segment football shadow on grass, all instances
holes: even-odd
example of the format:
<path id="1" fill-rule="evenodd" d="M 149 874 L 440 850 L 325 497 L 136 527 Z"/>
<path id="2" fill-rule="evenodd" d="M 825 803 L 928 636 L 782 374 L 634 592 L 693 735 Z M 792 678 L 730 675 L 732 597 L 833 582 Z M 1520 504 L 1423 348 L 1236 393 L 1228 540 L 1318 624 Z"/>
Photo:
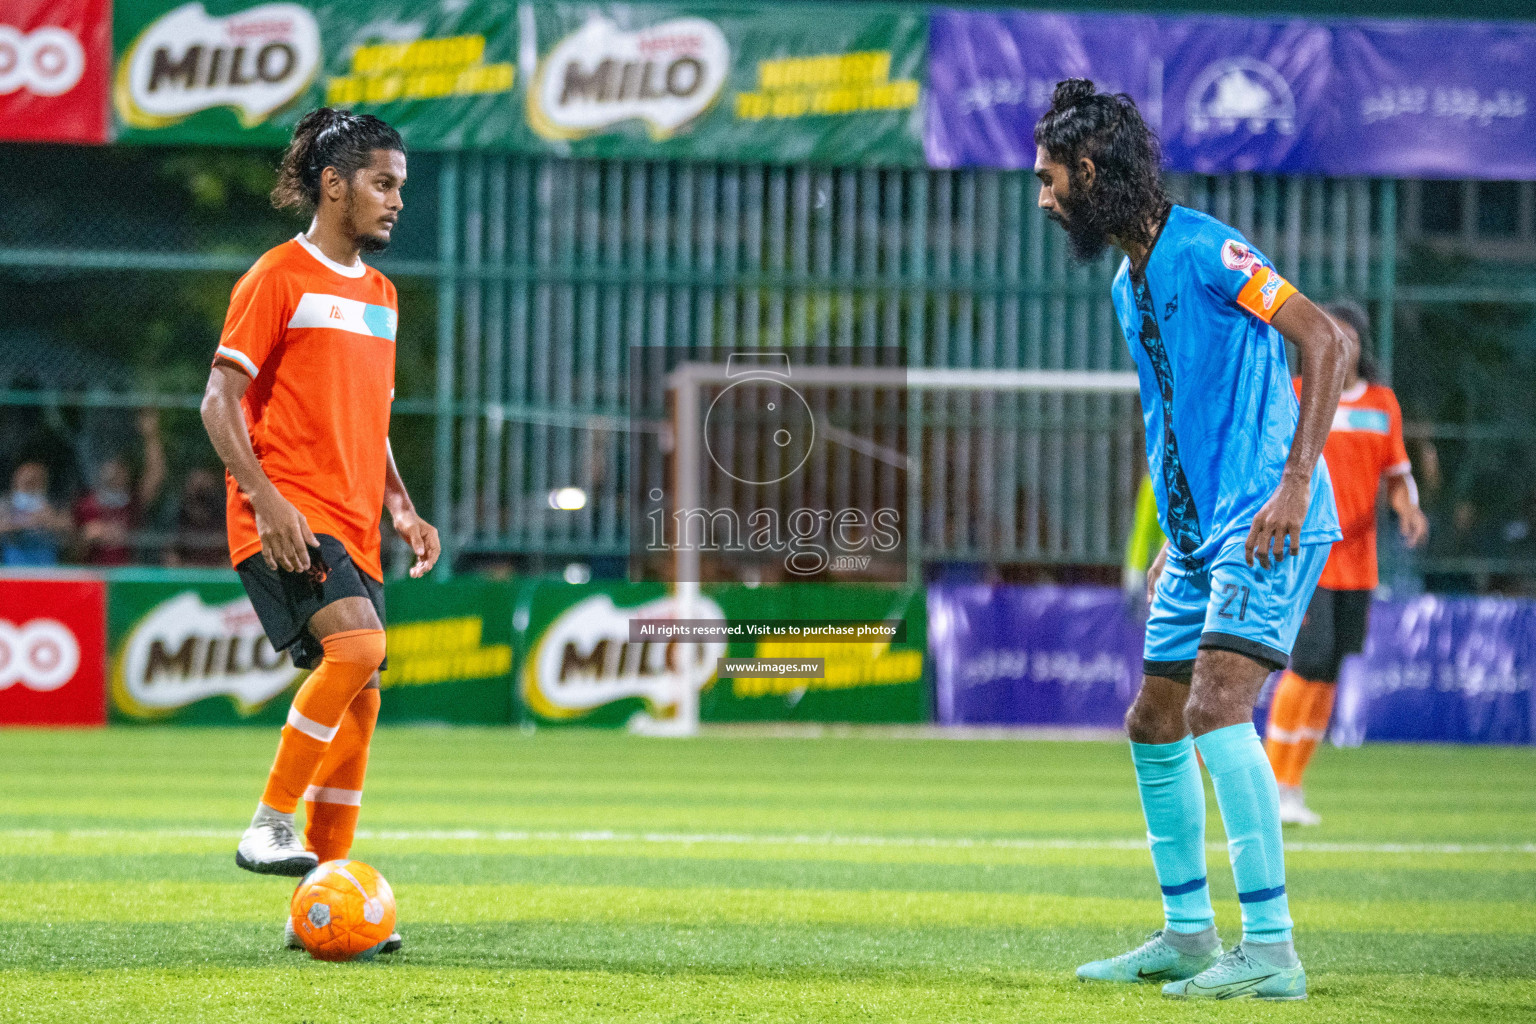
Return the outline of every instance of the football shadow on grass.
<path id="1" fill-rule="evenodd" d="M 891 973 L 949 979 L 965 974 L 978 980 L 1019 970 L 1071 973 L 1078 963 L 1123 951 L 1146 937 L 1126 929 L 1054 928 L 1047 930 L 741 924 L 699 925 L 580 923 L 532 921 L 479 924 L 404 922 L 405 952 L 374 961 L 379 966 L 618 971 L 651 974 L 698 973 L 833 977 L 877 976 Z M 279 925 L 70 922 L 58 924 L 0 924 L 0 948 L 7 949 L 5 968 L 60 971 L 135 968 L 260 967 L 311 964 L 306 954 L 281 948 Z M 1329 974 L 1387 974 L 1493 978 L 1536 978 L 1536 936 L 1304 933 L 1297 941 L 1310 975 L 1322 983 Z"/>

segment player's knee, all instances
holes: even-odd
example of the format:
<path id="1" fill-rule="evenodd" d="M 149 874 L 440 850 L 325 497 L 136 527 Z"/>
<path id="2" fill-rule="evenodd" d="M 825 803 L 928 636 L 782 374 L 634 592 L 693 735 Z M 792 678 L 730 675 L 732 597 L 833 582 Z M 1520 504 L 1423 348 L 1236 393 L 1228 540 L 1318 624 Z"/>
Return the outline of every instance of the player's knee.
<path id="1" fill-rule="evenodd" d="M 1209 693 L 1192 692 L 1190 697 L 1183 710 L 1185 724 L 1190 732 L 1197 736 L 1202 735 L 1226 724 L 1225 718 L 1230 717 L 1226 708 L 1217 701 L 1213 701 Z"/>
<path id="2" fill-rule="evenodd" d="M 325 660 L 350 667 L 370 676 L 378 669 L 385 656 L 385 634 L 383 630 L 365 629 L 342 632 L 324 638 Z"/>
<path id="3" fill-rule="evenodd" d="M 1124 722 L 1128 737 L 1133 742 L 1147 744 L 1159 744 L 1177 741 L 1184 733 L 1182 722 L 1176 715 L 1171 717 L 1164 711 L 1139 698 L 1130 706 L 1125 715 Z"/>

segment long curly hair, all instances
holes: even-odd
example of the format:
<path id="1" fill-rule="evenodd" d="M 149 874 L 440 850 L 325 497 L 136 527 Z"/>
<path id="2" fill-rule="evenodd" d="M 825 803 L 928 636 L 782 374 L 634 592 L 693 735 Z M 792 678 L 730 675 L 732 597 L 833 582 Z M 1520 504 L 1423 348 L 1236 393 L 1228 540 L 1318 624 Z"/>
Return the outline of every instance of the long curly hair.
<path id="1" fill-rule="evenodd" d="M 1092 80 L 1077 78 L 1060 81 L 1054 89 L 1051 108 L 1038 121 L 1033 132 L 1036 144 L 1044 147 L 1052 159 L 1068 166 L 1074 198 L 1073 208 L 1089 218 L 1097 229 L 1123 242 L 1150 243 L 1152 232 L 1149 226 L 1158 222 L 1171 206 L 1160 178 L 1160 146 L 1155 132 L 1145 123 L 1133 100 L 1127 94 L 1098 93 Z M 1097 172 L 1085 193 L 1079 193 L 1078 163 L 1083 156 L 1092 160 Z"/>
<path id="2" fill-rule="evenodd" d="M 403 140 L 394 128 L 375 116 L 322 107 L 308 113 L 299 121 L 279 166 L 277 182 L 271 193 L 272 204 L 279 209 L 295 209 L 305 213 L 312 212 L 319 202 L 321 174 L 326 167 L 334 167 L 346 180 L 371 163 L 373 151 L 380 149 L 406 152 Z"/>
<path id="3" fill-rule="evenodd" d="M 1360 378 L 1373 383 L 1380 383 L 1380 370 L 1372 351 L 1373 345 L 1369 315 L 1358 301 L 1345 297 L 1327 303 L 1322 306 L 1323 311 L 1332 318 L 1354 330 L 1359 340 L 1359 356 L 1357 364 L 1357 373 Z"/>

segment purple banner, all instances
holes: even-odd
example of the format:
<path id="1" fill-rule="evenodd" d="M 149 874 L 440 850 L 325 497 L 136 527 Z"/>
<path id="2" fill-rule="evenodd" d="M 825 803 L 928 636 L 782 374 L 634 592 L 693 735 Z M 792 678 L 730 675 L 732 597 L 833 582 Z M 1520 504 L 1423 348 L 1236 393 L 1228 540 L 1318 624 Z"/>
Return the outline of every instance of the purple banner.
<path id="1" fill-rule="evenodd" d="M 1164 82 L 1160 136 L 1167 166 L 1208 174 L 1253 170 L 1300 171 L 1316 165 L 1318 144 L 1331 133 L 1336 116 L 1328 94 L 1330 78 L 1330 32 L 1318 24 L 1302 21 L 1271 22 L 1240 18 L 1203 18 L 1161 22 L 1162 66 L 1151 71 Z"/>
<path id="2" fill-rule="evenodd" d="M 1224 17 L 1178 17 L 944 10 L 931 14 L 925 151 L 930 166 L 1026 168 L 1033 165 L 1032 125 L 1048 107 L 1053 85 L 1063 77 L 1090 77 L 1103 89 L 1130 93 L 1163 140 L 1166 166 L 1171 170 L 1210 173 L 1245 171 L 1497 179 L 1536 178 L 1536 25 L 1513 23 L 1266 20 Z"/>
<path id="3" fill-rule="evenodd" d="M 1316 169 L 1328 174 L 1474 178 L 1490 180 L 1529 179 L 1536 176 L 1536 25 L 1372 21 L 1334 26 L 1335 97 L 1339 108 L 1339 125 L 1327 138 Z"/>
<path id="4" fill-rule="evenodd" d="M 1151 74 L 1157 19 L 1138 15 L 1085 15 L 1010 11 L 969 12 L 937 10 L 930 17 L 928 106 L 925 127 L 925 152 L 932 167 L 985 166 L 1014 169 L 1034 167 L 1035 152 L 1032 134 L 1035 121 L 1048 109 L 1055 83 L 1067 77 L 1092 77 L 1104 89 L 1129 93 L 1144 110 L 1155 109 L 1160 100 Z"/>
<path id="5" fill-rule="evenodd" d="M 935 712 L 939 724 L 986 724 L 1121 727 L 1123 716 L 1140 685 L 1143 627 L 1121 590 L 1105 587 L 936 585 L 928 589 L 928 644 L 935 671 Z"/>
<path id="6" fill-rule="evenodd" d="M 1352 746 L 1365 741 L 1408 741 L 1529 744 L 1536 738 L 1536 602 L 1496 598 L 1447 598 L 1427 595 L 1407 600 L 1374 603 L 1367 644 L 1363 655 L 1347 659 L 1341 672 L 1332 733 L 1335 743 Z"/>

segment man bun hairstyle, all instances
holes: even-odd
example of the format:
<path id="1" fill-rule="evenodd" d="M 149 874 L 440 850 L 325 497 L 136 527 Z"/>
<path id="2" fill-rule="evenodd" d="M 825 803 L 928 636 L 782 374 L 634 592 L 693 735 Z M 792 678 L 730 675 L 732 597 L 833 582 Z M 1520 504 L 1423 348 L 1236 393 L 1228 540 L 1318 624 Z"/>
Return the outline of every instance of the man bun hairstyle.
<path id="1" fill-rule="evenodd" d="M 300 119 L 279 165 L 277 182 L 271 193 L 271 201 L 277 209 L 293 209 L 308 213 L 319 204 L 321 175 L 325 167 L 333 167 L 345 179 L 371 164 L 373 151 L 381 149 L 405 152 L 403 140 L 395 129 L 375 116 L 323 107 L 310 112 Z"/>
<path id="2" fill-rule="evenodd" d="M 1091 79 L 1074 78 L 1060 81 L 1054 89 L 1051 108 L 1039 119 L 1034 130 L 1034 141 L 1045 148 L 1052 159 L 1067 165 L 1074 187 L 1079 181 L 1078 162 L 1086 156 L 1096 168 L 1095 178 L 1082 201 L 1109 233 L 1124 242 L 1150 243 L 1152 232 L 1150 227 L 1164 216 L 1171 205 L 1162 186 L 1160 173 L 1161 151 L 1156 134 L 1145 122 L 1130 95 L 1099 93 Z"/>
<path id="3" fill-rule="evenodd" d="M 1340 298 L 1322 305 L 1323 311 L 1334 320 L 1351 328 L 1357 334 L 1359 341 L 1359 354 L 1357 373 L 1363 379 L 1370 382 L 1379 382 L 1379 368 L 1374 356 L 1369 314 L 1359 302 L 1350 298 Z"/>

